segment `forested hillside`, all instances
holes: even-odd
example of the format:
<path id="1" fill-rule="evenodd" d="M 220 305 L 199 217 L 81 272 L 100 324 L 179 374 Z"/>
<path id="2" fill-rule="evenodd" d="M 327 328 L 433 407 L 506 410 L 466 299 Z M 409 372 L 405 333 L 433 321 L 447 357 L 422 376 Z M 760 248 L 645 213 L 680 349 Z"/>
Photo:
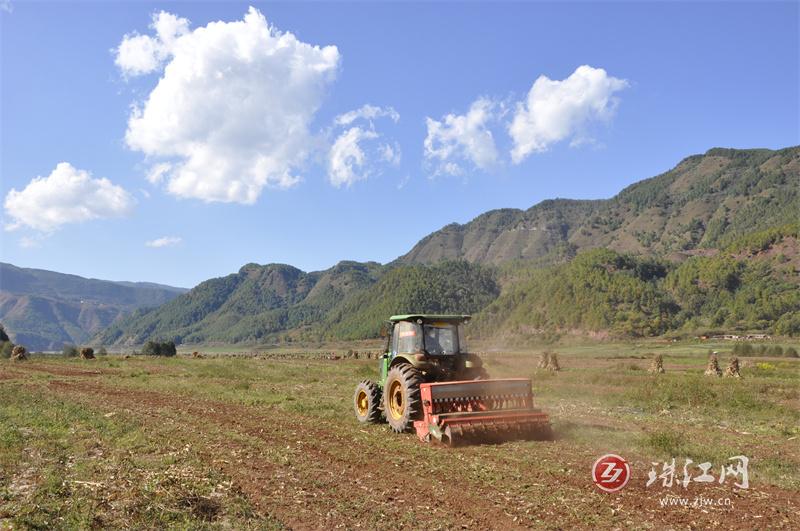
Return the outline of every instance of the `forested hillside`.
<path id="1" fill-rule="evenodd" d="M 96 338 L 96 343 L 136 345 L 152 338 L 173 340 L 186 343 L 214 342 L 227 343 L 329 338 L 334 339 L 358 339 L 376 336 L 384 320 L 391 314 L 409 311 L 448 312 L 477 312 L 497 297 L 499 289 L 492 270 L 462 261 L 425 266 L 421 265 L 387 268 L 374 263 L 345 262 L 323 272 L 306 273 L 286 265 L 247 265 L 235 274 L 204 282 L 186 294 L 158 308 L 139 311 L 109 327 Z"/>
<path id="2" fill-rule="evenodd" d="M 382 268 L 378 263 L 343 262 L 326 271 L 307 273 L 288 265 L 276 264 L 265 265 L 249 264 L 241 268 L 238 273 L 205 281 L 184 295 L 160 307 L 137 312 L 104 330 L 95 340 L 101 344 L 139 345 L 150 338 L 172 339 L 179 343 L 260 341 L 274 338 L 280 332 L 296 329 L 322 321 L 333 307 L 352 293 L 364 290 L 376 282 Z"/>
<path id="3" fill-rule="evenodd" d="M 604 249 L 584 250 L 566 264 L 542 267 L 533 262 L 517 261 L 498 267 L 449 260 L 434 264 L 380 266 L 376 264 L 343 263 L 325 272 L 306 273 L 284 265 L 246 266 L 237 274 L 204 282 L 192 291 L 159 308 L 139 312 L 115 324 L 98 336 L 97 343 L 136 345 L 153 338 L 192 343 L 272 342 L 335 339 L 350 340 L 376 337 L 385 318 L 399 312 L 474 313 L 471 336 L 521 342 L 567 334 L 625 337 L 641 337 L 675 334 L 687 335 L 712 331 L 762 331 L 782 335 L 800 335 L 800 225 L 790 224 L 737 238 L 722 250 L 715 250 L 677 262 Z"/>
<path id="4" fill-rule="evenodd" d="M 433 265 L 401 266 L 389 269 L 377 284 L 364 291 L 355 294 L 333 309 L 318 330 L 323 337 L 341 339 L 357 339 L 373 337 L 390 315 L 413 312 L 432 313 L 477 313 L 491 302 L 499 295 L 500 290 L 494 269 L 462 261 L 446 261 Z"/>
<path id="5" fill-rule="evenodd" d="M 781 335 L 800 335 L 800 264 L 798 260 L 798 224 L 735 239 L 725 250 L 706 256 L 694 256 L 681 263 L 623 254 L 607 249 L 585 250 L 568 264 L 543 268 L 507 268 L 504 292 L 479 314 L 471 325 L 473 334 L 484 337 L 501 336 L 520 339 L 553 332 L 586 334 L 595 333 L 625 337 L 653 336 L 668 333 L 695 333 L 699 331 L 767 331 Z"/>
<path id="6" fill-rule="evenodd" d="M 563 199 L 543 201 L 527 210 L 504 209 L 487 212 L 464 225 L 452 224 L 422 239 L 410 252 L 398 259 L 399 263 L 433 263 L 442 259 L 462 259 L 483 264 L 499 264 L 512 260 L 538 260 L 562 257 L 566 249 L 574 252 L 585 249 L 603 247 L 617 251 L 676 259 L 694 250 L 724 247 L 739 236 L 796 221 L 800 207 L 800 146 L 777 151 L 762 149 L 751 150 L 711 149 L 705 155 L 690 156 L 664 174 L 633 184 L 609 200 L 585 201 Z"/>

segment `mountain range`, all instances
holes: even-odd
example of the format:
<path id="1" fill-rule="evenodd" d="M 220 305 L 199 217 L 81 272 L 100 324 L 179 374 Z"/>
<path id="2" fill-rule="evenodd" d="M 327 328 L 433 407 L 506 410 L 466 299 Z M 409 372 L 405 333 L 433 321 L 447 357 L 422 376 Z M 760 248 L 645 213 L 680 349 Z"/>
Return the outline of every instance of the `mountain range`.
<path id="1" fill-rule="evenodd" d="M 687 251 L 725 246 L 738 236 L 798 220 L 800 189 L 800 148 L 794 147 L 777 151 L 764 149 L 746 150 L 713 148 L 703 155 L 690 156 L 666 173 L 633 184 L 608 200 L 582 200 L 560 199 L 544 201 L 526 210 L 502 209 L 486 212 L 464 225 L 452 224 L 425 237 L 398 261 L 402 263 L 431 263 L 444 259 L 460 259 L 487 264 L 498 264 L 512 260 L 537 260 L 568 249 L 574 250 L 603 247 L 622 252 L 678 258 Z"/>
<path id="2" fill-rule="evenodd" d="M 88 342 L 91 337 L 104 329 L 118 318 L 138 308 L 158 306 L 186 292 L 186 289 L 143 282 L 118 282 L 83 278 L 78 276 L 37 269 L 20 268 L 6 263 L 0 263 L 0 320 L 14 341 L 36 350 L 61 349 L 65 343 L 78 344 Z"/>
<path id="3" fill-rule="evenodd" d="M 391 313 L 414 311 L 476 313 L 473 332 L 482 336 L 524 337 L 560 333 L 595 333 L 628 336 L 644 336 L 710 328 L 769 330 L 778 333 L 800 333 L 800 294 L 798 239 L 800 203 L 800 146 L 777 150 L 740 150 L 716 148 L 684 159 L 673 170 L 631 185 L 607 200 L 548 199 L 526 210 L 502 209 L 487 212 L 465 224 L 450 224 L 422 239 L 411 250 L 390 264 L 342 262 L 327 270 L 307 273 L 286 264 L 246 264 L 237 273 L 203 282 L 184 294 L 175 288 L 108 283 L 118 289 L 130 288 L 102 300 L 86 296 L 80 289 L 53 291 L 29 281 L 26 292 L 13 277 L 8 286 L 3 268 L 0 319 L 16 341 L 83 342 L 92 334 L 94 344 L 132 346 L 157 337 L 187 343 L 274 342 L 375 337 L 382 321 Z M 7 311 L 12 297 L 15 306 L 30 307 L 34 298 L 46 299 L 48 311 Z M 54 308 L 68 294 L 70 313 Z M 44 325 L 45 332 L 34 330 L 33 323 Z"/>

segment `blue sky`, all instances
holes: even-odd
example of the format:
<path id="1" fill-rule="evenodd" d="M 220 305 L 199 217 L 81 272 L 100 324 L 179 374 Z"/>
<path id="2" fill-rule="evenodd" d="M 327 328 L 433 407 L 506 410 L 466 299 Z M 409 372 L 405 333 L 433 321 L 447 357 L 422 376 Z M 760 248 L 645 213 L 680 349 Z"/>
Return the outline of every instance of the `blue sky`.
<path id="1" fill-rule="evenodd" d="M 368 3 L 16 2 L 2 12 L 1 156 L 3 210 L 2 261 L 105 279 L 150 281 L 190 287 L 205 279 L 234 272 L 245 263 L 289 263 L 307 271 L 325 269 L 344 259 L 387 262 L 408 251 L 423 236 L 451 222 L 465 222 L 487 210 L 504 207 L 527 208 L 547 198 L 607 198 L 627 185 L 669 169 L 686 156 L 719 146 L 780 148 L 800 143 L 798 3 L 435 3 Z M 294 34 L 283 62 L 274 31 Z M 250 5 L 257 9 L 246 30 L 230 24 L 243 21 Z M 159 181 L 146 179 L 161 164 L 170 164 Z M 273 28 L 273 40 L 265 39 L 259 15 Z M 361 117 L 350 122 L 337 116 L 360 109 Z M 252 46 L 243 61 L 233 48 Z M 227 23 L 210 31 L 197 31 L 216 21 Z M 125 36 L 130 40 L 127 56 L 119 53 Z M 161 10 L 176 17 L 153 19 Z M 363 105 L 374 106 L 371 120 Z"/>

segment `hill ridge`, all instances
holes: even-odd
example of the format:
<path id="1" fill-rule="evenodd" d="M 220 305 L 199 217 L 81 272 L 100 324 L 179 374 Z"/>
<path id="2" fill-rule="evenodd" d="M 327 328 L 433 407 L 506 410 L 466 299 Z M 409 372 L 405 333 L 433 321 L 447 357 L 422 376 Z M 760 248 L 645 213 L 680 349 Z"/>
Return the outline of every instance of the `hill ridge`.
<path id="1" fill-rule="evenodd" d="M 722 245 L 733 238 L 751 231 L 781 224 L 798 205 L 800 194 L 800 147 L 795 146 L 778 150 L 713 148 L 705 153 L 686 157 L 670 170 L 627 186 L 608 199 L 546 199 L 526 209 L 495 209 L 483 213 L 464 224 L 452 223 L 424 237 L 408 252 L 394 260 L 398 264 L 431 263 L 444 259 L 464 259 L 472 262 L 498 264 L 512 260 L 535 260 L 544 258 L 560 245 L 581 249 L 604 247 L 623 252 L 661 256 L 698 247 Z"/>
<path id="2" fill-rule="evenodd" d="M 477 313 L 477 331 L 523 334 L 528 330 L 592 327 L 632 335 L 652 335 L 674 330 L 719 325 L 793 331 L 796 323 L 800 334 L 800 314 L 795 315 L 792 293 L 798 283 L 797 221 L 800 210 L 800 145 L 779 150 L 711 148 L 705 154 L 686 157 L 670 170 L 627 186 L 609 199 L 546 199 L 526 209 L 504 208 L 487 211 L 464 224 L 451 223 L 421 239 L 410 251 L 388 264 L 344 260 L 325 270 L 305 272 L 289 264 L 245 264 L 235 273 L 202 282 L 185 293 L 154 308 L 140 307 L 128 315 L 118 316 L 93 338 L 97 344 L 136 345 L 154 337 L 182 342 L 264 342 L 373 337 L 386 313 L 455 311 Z M 583 281 L 618 293 L 617 302 L 602 300 L 593 301 L 605 314 L 577 314 L 551 305 L 552 318 L 516 308 L 546 307 L 550 301 L 581 297 L 589 301 L 593 295 L 579 291 Z M 710 293 L 693 291 L 689 284 L 717 275 L 760 286 L 759 295 L 733 286 L 721 300 Z M 746 258 L 728 250 L 734 245 L 761 247 L 761 251 Z M 754 297 L 766 306 L 760 314 L 745 310 L 743 301 Z M 702 300 L 713 300 L 717 306 L 713 315 Z M 559 291 L 566 285 L 578 291 L 569 296 Z M 49 308 L 52 315 L 66 312 L 61 306 Z M 761 293 L 772 293 L 773 305 L 761 297 Z M 549 287 L 543 291 L 531 278 Z M 595 277 L 605 269 L 609 276 Z"/>

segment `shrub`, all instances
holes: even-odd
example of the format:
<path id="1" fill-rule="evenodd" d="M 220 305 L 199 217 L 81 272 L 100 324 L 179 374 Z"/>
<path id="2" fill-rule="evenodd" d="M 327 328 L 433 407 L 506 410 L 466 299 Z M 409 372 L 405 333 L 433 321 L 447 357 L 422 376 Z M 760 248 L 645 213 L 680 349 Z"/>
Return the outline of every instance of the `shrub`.
<path id="1" fill-rule="evenodd" d="M 774 331 L 776 335 L 793 336 L 800 335 L 800 311 L 796 311 L 794 312 L 789 312 L 780 317 L 775 324 Z"/>
<path id="2" fill-rule="evenodd" d="M 793 347 L 788 347 L 788 348 L 784 350 L 784 356 L 787 357 L 796 358 L 800 357 L 798 354 L 797 350 Z"/>
<path id="3" fill-rule="evenodd" d="M 96 353 L 96 355 L 106 356 L 108 353 L 105 347 L 100 347 Z"/>
<path id="4" fill-rule="evenodd" d="M 737 343 L 733 348 L 733 353 L 738 356 L 753 356 L 753 347 L 748 343 Z"/>
<path id="5" fill-rule="evenodd" d="M 141 354 L 146 355 L 152 356 L 156 356 L 161 355 L 160 343 L 153 341 L 149 341 L 143 346 Z"/>
<path id="6" fill-rule="evenodd" d="M 177 352 L 176 345 L 174 341 L 169 341 L 162 344 L 162 355 L 171 357 L 176 356 Z"/>
<path id="7" fill-rule="evenodd" d="M 775 345 L 768 348 L 767 353 L 768 356 L 779 357 L 783 356 L 783 349 L 781 346 Z"/>
<path id="8" fill-rule="evenodd" d="M 148 341 L 144 346 L 141 353 L 144 355 L 159 356 L 166 356 L 168 357 L 175 356 L 177 352 L 175 343 L 172 341 Z"/>
<path id="9" fill-rule="evenodd" d="M 2 342 L 2 344 L 0 347 L 0 358 L 9 359 L 14 346 L 12 342 L 8 340 Z"/>
<path id="10" fill-rule="evenodd" d="M 79 350 L 75 345 L 65 344 L 62 350 L 62 355 L 65 357 L 75 357 L 79 356 Z"/>

